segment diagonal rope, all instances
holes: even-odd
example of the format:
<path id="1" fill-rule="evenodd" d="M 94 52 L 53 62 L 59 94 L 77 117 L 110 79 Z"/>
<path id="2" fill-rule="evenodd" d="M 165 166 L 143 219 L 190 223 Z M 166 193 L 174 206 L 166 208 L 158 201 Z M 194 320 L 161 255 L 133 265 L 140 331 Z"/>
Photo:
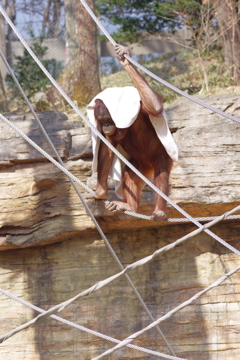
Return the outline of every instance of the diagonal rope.
<path id="1" fill-rule="evenodd" d="M 81 182 L 72 174 L 65 168 L 55 160 L 47 153 L 34 142 L 26 135 L 19 129 L 1 114 L 0 113 L 0 118 L 6 123 L 15 131 L 21 136 L 30 144 L 42 154 L 50 161 L 62 171 L 70 178 L 81 186 Z M 235 248 L 231 245 L 209 230 L 208 229 L 208 228 L 203 226 L 193 218 L 189 215 L 187 214 L 190 219 L 191 217 L 192 221 L 192 222 L 197 223 L 199 228 L 201 229 L 203 228 L 206 233 L 211 234 L 211 236 L 217 240 L 221 243 L 226 247 L 238 255 L 240 255 L 240 251 Z M 89 211 L 91 210 L 88 207 Z M 101 232 L 101 228 L 99 228 L 100 230 Z"/>
<path id="2" fill-rule="evenodd" d="M 166 222 L 170 222 L 168 223 L 174 222 L 178 223 L 187 222 L 191 222 L 186 218 L 170 218 L 163 221 Z M 218 218 L 218 216 L 213 216 L 209 217 L 196 217 L 195 219 L 200 222 L 204 222 L 213 220 Z M 240 215 L 230 215 L 221 220 L 230 220 L 239 219 L 240 217 Z"/>
<path id="3" fill-rule="evenodd" d="M 218 218 L 196 230 L 168 245 L 154 252 L 153 254 L 135 262 L 129 265 L 122 271 L 103 280 L 98 282 L 89 288 L 85 290 L 73 297 L 53 307 L 24 324 L 23 324 L 9 332 L 6 333 L 0 336 L 0 343 L 3 342 L 12 336 L 21 331 L 34 324 L 41 319 L 45 318 L 55 313 L 63 310 L 72 303 L 72 302 L 85 296 L 87 296 L 109 284 L 110 283 L 126 273 L 126 272 L 131 271 L 143 265 L 152 260 L 157 256 L 170 250 L 177 246 L 181 243 L 198 234 L 207 228 L 214 225 L 222 220 L 226 216 L 233 213 L 235 211 L 239 211 L 240 205 L 234 209 L 224 214 Z"/>
<path id="4" fill-rule="evenodd" d="M 210 108 L 209 106 L 208 109 L 212 110 L 211 106 Z M 234 120 L 234 117 L 230 117 L 233 119 Z M 237 121 L 239 122 L 239 119 L 237 120 L 234 121 Z M 200 225 L 201 227 L 201 224 L 197 225 L 199 226 Z M 153 325 L 155 326 L 158 324 Z M 152 325 L 151 323 L 150 327 Z M 219 111 L 218 113 L 220 114 Z M 221 240 L 223 241 L 222 238 Z M 236 117 L 235 119 L 237 119 Z M 1 10 L 1 9 L 0 8 L 0 10 Z M 162 195 L 162 194 L 161 193 L 161 195 Z M 194 221 L 194 223 L 195 223 L 195 222 Z M 215 235 L 215 234 L 214 233 L 214 235 Z M 236 249 L 235 248 L 235 250 L 236 250 Z M 217 286 L 217 285 L 216 284 L 216 286 Z M 186 305 L 185 304 L 185 306 L 186 306 Z"/>
<path id="5" fill-rule="evenodd" d="M 100 333 L 96 331 L 92 330 L 78 324 L 72 322 L 61 317 L 54 315 L 50 315 L 50 317 L 56 320 L 75 328 L 101 338 L 116 343 L 120 343 L 120 340 L 111 337 Z M 174 356 L 169 355 L 152 350 L 147 349 L 143 347 L 136 346 L 129 343 L 128 347 L 143 352 L 160 357 L 162 357 L 171 360 L 187 360 L 182 358 L 181 358 Z M 5 290 L 0 288 L 0 292 L 4 295 L 38 312 L 43 313 L 44 313 L 44 310 L 12 294 Z"/>
<path id="6" fill-rule="evenodd" d="M 240 270 L 240 266 L 238 266 L 238 267 L 219 278 L 219 279 L 203 290 L 199 292 L 189 299 L 173 309 L 163 316 L 158 319 L 153 323 L 149 325 L 141 330 L 137 332 L 136 332 L 125 339 L 120 343 L 113 348 L 110 349 L 98 356 L 92 359 L 93 360 L 99 360 L 103 357 L 112 353 L 116 350 L 125 346 L 130 343 L 144 333 L 149 330 L 153 328 L 160 323 L 165 320 L 170 318 L 173 315 L 185 307 L 191 304 L 205 293 L 218 286 L 235 273 Z"/>
<path id="7" fill-rule="evenodd" d="M 198 99 L 177 88 L 171 84 L 154 74 L 144 67 L 127 55 L 123 56 L 134 65 L 158 82 L 166 86 L 177 93 L 186 98 L 209 110 L 219 114 L 220 115 L 236 122 L 240 123 L 240 119 L 224 112 L 205 103 Z M 98 26 L 102 31 L 104 34 L 112 44 L 114 47 L 116 44 L 116 42 L 106 30 L 98 19 L 85 1 L 86 0 L 80 0 L 80 1 L 94 21 L 95 21 Z"/>
<path id="8" fill-rule="evenodd" d="M 50 146 L 54 152 L 58 160 L 62 167 L 66 170 L 63 162 L 56 149 L 44 128 L 42 124 L 23 90 L 10 66 L 7 61 L 0 49 L 0 54 L 6 66 L 18 88 L 29 107 L 41 130 Z M 104 241 L 106 246 L 110 252 L 118 266 L 119 266 L 120 270 L 124 270 L 123 266 L 116 254 L 102 230 L 92 212 L 87 204 L 85 200 L 79 191 L 73 179 L 69 175 L 68 177 L 77 194 L 85 207 L 87 213 L 91 218 L 95 225 L 100 235 Z M 128 274 L 124 274 L 126 279 L 132 288 L 141 305 L 151 320 L 154 321 L 154 318 L 151 313 L 134 284 L 130 278 Z M 174 356 L 176 355 L 173 349 L 166 338 L 162 331 L 159 327 L 156 327 L 157 332 L 159 333 L 166 345 L 169 350 Z M 80 182 L 82 187 L 83 183 Z"/>
<path id="9" fill-rule="evenodd" d="M 195 224 L 196 226 L 201 227 L 202 225 L 191 216 L 184 210 L 175 203 L 161 191 L 144 176 L 127 160 L 109 143 L 106 139 L 88 120 L 72 101 L 65 93 L 45 68 L 30 48 L 26 42 L 22 37 L 2 7 L 0 5 L 0 11 L 20 40 L 26 49 L 36 62 L 45 74 L 60 93 L 65 99 L 72 107 L 77 113 L 89 126 L 92 130 L 112 151 L 131 169 L 148 185 L 156 192 L 161 196 L 175 208 L 187 218 Z M 232 251 L 239 255 L 240 255 L 240 252 L 226 242 L 218 236 L 210 231 L 211 230 L 206 229 L 205 232 L 218 241 L 223 245 Z"/>

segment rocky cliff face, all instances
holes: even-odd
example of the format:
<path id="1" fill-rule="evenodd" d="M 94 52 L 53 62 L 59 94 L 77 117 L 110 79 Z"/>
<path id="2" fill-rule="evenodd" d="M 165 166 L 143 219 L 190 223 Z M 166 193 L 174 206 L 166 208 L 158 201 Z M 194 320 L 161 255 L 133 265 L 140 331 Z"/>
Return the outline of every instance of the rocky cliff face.
<path id="1" fill-rule="evenodd" d="M 0 263 L 1 287 L 19 297 L 45 309 L 69 298 L 99 281 L 119 271 L 107 249 L 66 176 L 4 124 L 0 122 L 0 251 Z M 179 99 L 167 112 L 171 129 L 180 150 L 179 162 L 175 164 L 171 176 L 171 199 L 194 216 L 208 216 L 222 214 L 240 203 L 239 187 L 240 175 L 239 160 L 240 124 L 225 119 L 184 99 Z M 239 258 L 206 234 L 201 234 L 129 274 L 154 317 L 158 318 L 196 293 L 239 264 Z M 239 333 L 240 327 L 240 277 L 237 273 L 231 280 L 213 290 L 191 305 L 161 324 L 161 328 L 178 356 L 190 359 L 229 360 L 238 358 L 240 349 Z M 91 359 L 114 344 L 62 324 L 51 319 L 47 319 L 9 339 L 0 346 L 1 360 Z M 122 339 L 148 324 L 149 320 L 125 279 L 120 278 L 101 290 L 73 303 L 59 315 L 74 322 L 118 339 Z M 103 205 L 97 204 L 83 191 L 89 205 L 110 242 L 124 266 L 148 255 L 195 229 L 192 224 L 158 224 L 144 220 L 136 219 L 120 213 L 112 215 L 105 210 Z M 93 189 L 97 180 L 91 173 L 91 150 L 90 131 L 79 121 L 72 121 L 59 112 L 45 112 L 40 114 L 42 122 L 69 171 Z M 1 335 L 33 317 L 36 313 L 0 294 Z M 31 114 L 8 114 L 8 118 L 26 134 L 52 156 L 51 151 Z M 213 227 L 213 231 L 240 250 L 239 220 L 229 220 Z M 238 96 L 207 97 L 202 100 L 240 118 L 240 101 Z M 167 353 L 170 353 L 154 329 L 137 340 L 135 344 Z M 154 197 L 152 191 L 147 186 L 143 193 L 141 212 L 150 215 Z M 116 351 L 112 358 L 128 359 L 153 357 L 131 349 Z M 169 207 L 169 217 L 183 217 L 174 209 Z M 111 184 L 110 199 L 115 197 Z"/>

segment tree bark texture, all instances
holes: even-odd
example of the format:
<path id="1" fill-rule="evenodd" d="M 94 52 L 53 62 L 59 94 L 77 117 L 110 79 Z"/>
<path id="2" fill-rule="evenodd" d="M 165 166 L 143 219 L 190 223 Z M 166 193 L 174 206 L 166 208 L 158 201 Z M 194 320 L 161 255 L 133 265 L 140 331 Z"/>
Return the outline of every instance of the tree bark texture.
<path id="1" fill-rule="evenodd" d="M 67 63 L 60 81 L 64 89 L 73 100 L 76 100 L 79 106 L 87 104 L 100 90 L 99 69 L 99 64 L 97 46 L 97 31 L 95 23 L 82 5 L 79 0 L 65 0 L 66 24 L 67 40 L 68 50 Z M 87 0 L 88 4 L 94 12 L 94 0 Z"/>
<path id="2" fill-rule="evenodd" d="M 229 69 L 234 80 L 236 82 L 240 80 L 240 31 L 239 10 L 236 9 L 237 5 L 235 0 L 214 0 L 213 5 L 215 10 L 219 25 L 223 41 L 223 46 L 225 62 L 226 67 Z"/>
<path id="3" fill-rule="evenodd" d="M 62 5 L 63 7 L 63 2 L 60 0 L 48 0 L 48 1 L 45 7 L 43 20 L 42 25 L 42 32 L 46 38 L 57 38 L 61 32 L 61 29 L 59 28 L 61 11 Z M 51 14 L 51 7 L 52 9 L 52 17 Z"/>
<path id="4" fill-rule="evenodd" d="M 6 112 L 8 109 L 6 96 L 4 88 L 4 86 L 2 76 L 0 71 L 0 112 Z"/>
<path id="5" fill-rule="evenodd" d="M 6 45 L 7 59 L 9 62 L 11 66 L 12 63 L 12 54 L 10 42 L 13 41 L 14 37 L 14 33 L 10 25 L 7 25 L 6 40 L 7 40 Z M 14 23 L 16 16 L 16 7 L 15 0 L 3 0 L 3 5 L 7 11 L 7 13 L 12 22 Z"/>

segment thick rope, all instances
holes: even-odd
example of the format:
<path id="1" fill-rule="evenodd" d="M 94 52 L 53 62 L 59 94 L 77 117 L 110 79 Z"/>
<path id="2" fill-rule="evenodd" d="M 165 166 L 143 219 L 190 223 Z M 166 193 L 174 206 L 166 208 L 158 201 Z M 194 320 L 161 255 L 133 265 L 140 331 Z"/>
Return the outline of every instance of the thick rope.
<path id="1" fill-rule="evenodd" d="M 20 130 L 1 114 L 0 113 L 0 118 L 6 123 L 29 143 L 42 154 L 50 161 L 61 170 L 70 178 L 81 186 L 81 182 L 73 175 L 66 169 L 60 164 L 56 161 L 48 154 L 35 143 Z M 205 227 L 204 231 L 209 234 L 215 239 L 219 241 L 221 243 L 226 247 L 238 255 L 240 255 L 240 251 L 236 249 L 218 236 L 206 228 Z M 189 215 L 186 213 L 191 220 L 200 228 L 202 228 L 202 225 Z M 185 211 L 180 208 L 184 213 Z M 175 204 L 177 207 L 179 206 Z"/>
<path id="2" fill-rule="evenodd" d="M 239 119 L 235 118 L 234 120 L 234 117 L 230 117 L 222 114 L 224 114 L 224 113 L 217 111 L 215 112 L 217 112 L 221 115 L 231 118 L 233 120 L 240 122 Z M 213 110 L 214 108 L 207 106 L 208 109 Z M 202 102 L 198 102 L 199 104 Z M 132 60 L 131 57 L 130 59 Z M 156 323 L 155 326 L 157 325 Z M 200 225 L 201 227 L 201 224 Z"/>
<path id="3" fill-rule="evenodd" d="M 156 192 L 172 205 L 175 208 L 187 218 L 195 224 L 196 226 L 201 227 L 201 224 L 192 217 L 185 211 L 170 199 L 144 176 L 128 161 L 109 143 L 106 139 L 91 123 L 82 113 L 72 101 L 65 93 L 45 68 L 30 48 L 26 42 L 22 37 L 6 13 L 0 5 L 0 11 L 27 50 L 45 74 L 60 93 L 65 99 L 73 108 L 77 113 L 89 126 L 92 130 L 112 151 L 132 170 L 148 185 Z M 232 251 L 240 255 L 240 252 L 220 238 L 220 237 L 213 233 L 209 230 L 205 230 L 205 232 L 215 239 L 228 248 Z"/>
<path id="4" fill-rule="evenodd" d="M 6 66 L 23 97 L 27 103 L 31 111 L 39 126 L 51 148 L 52 148 L 59 162 L 63 167 L 66 170 L 63 162 L 52 142 L 47 133 L 28 99 L 20 85 L 11 68 L 0 49 L 0 54 Z M 102 230 L 92 212 L 75 184 L 73 179 L 70 176 L 69 179 L 77 194 L 85 207 L 87 213 L 91 218 L 104 242 L 120 269 L 120 270 L 124 270 L 123 266 L 116 254 Z M 153 321 L 155 320 L 141 296 L 130 278 L 128 274 L 124 274 L 126 279 L 132 288 L 140 303 L 143 308 L 151 320 Z M 166 345 L 170 352 L 175 356 L 176 354 L 163 333 L 159 327 L 156 327 L 157 332 L 159 333 Z M 82 187 L 84 185 L 80 182 Z M 90 191 L 92 189 L 86 188 Z"/>
<path id="5" fill-rule="evenodd" d="M 45 74 L 60 93 L 65 99 L 82 118 L 89 126 L 92 130 L 121 160 L 131 169 L 148 185 L 156 192 L 172 205 L 175 208 L 187 218 L 195 224 L 196 226 L 201 227 L 201 224 L 192 217 L 185 211 L 170 199 L 144 176 L 127 160 L 109 143 L 106 139 L 91 123 L 82 113 L 72 101 L 65 93 L 45 68 L 30 48 L 26 42 L 22 37 L 6 13 L 0 5 L 0 11 L 27 50 Z M 209 230 L 205 230 L 209 235 L 234 252 L 240 255 L 240 252 L 220 238 L 220 237 L 213 233 Z"/>
<path id="6" fill-rule="evenodd" d="M 80 325 L 67 320 L 61 317 L 55 315 L 51 315 L 50 317 L 56 320 L 75 328 L 101 338 L 115 343 L 120 343 L 120 340 L 118 340 L 109 336 L 100 333 L 96 331 L 92 330 Z M 161 357 L 172 360 L 187 360 L 185 359 L 169 355 L 141 347 L 130 344 L 131 345 L 126 345 L 130 348 L 153 355 L 160 357 Z M 4 295 L 40 313 L 44 313 L 44 310 L 26 301 L 21 299 L 5 290 L 0 288 L 0 292 Z"/>
<path id="7" fill-rule="evenodd" d="M 29 108 L 37 122 L 46 140 L 50 146 L 53 150 L 60 164 L 64 167 L 64 164 L 62 160 L 52 142 L 45 130 L 39 118 L 28 99 L 18 81 L 15 75 L 5 57 L 0 49 L 0 55 L 7 68 L 23 97 L 29 107 Z M 144 215 L 129 211 L 122 211 L 127 215 L 146 220 L 150 220 L 150 216 Z M 179 223 L 184 222 L 191 222 L 188 218 L 170 218 L 163 221 L 168 222 L 175 222 Z M 69 178 L 70 181 L 82 202 L 86 203 L 78 189 L 71 178 Z M 95 192 L 82 182 L 79 179 L 79 185 L 92 195 Z M 204 221 L 209 221 L 214 219 L 217 217 L 197 217 L 196 220 L 206 222 Z M 223 219 L 225 220 L 234 219 L 240 218 L 240 215 L 233 215 Z M 105 203 L 109 203 L 109 201 L 105 200 L 100 200 Z M 89 208 L 87 212 L 89 215 Z M 65 174 L 69 177 L 66 173 Z M 84 205 L 86 208 L 85 204 Z"/>
<path id="8" fill-rule="evenodd" d="M 116 350 L 125 346 L 130 343 L 144 333 L 159 324 L 163 321 L 170 318 L 173 315 L 178 312 L 185 307 L 191 304 L 200 297 L 207 292 L 218 286 L 235 273 L 240 270 L 240 265 L 233 270 L 219 278 L 219 279 L 209 286 L 196 294 L 188 300 L 184 302 L 180 305 L 173 309 L 163 316 L 158 319 L 153 323 L 149 325 L 141 330 L 137 332 L 136 332 L 125 339 L 120 343 L 113 348 L 108 350 L 100 355 L 92 359 L 93 360 L 99 360 L 103 357 L 112 353 Z"/>
<path id="9" fill-rule="evenodd" d="M 66 174 L 66 175 L 81 186 L 81 182 L 73 175 L 66 169 L 61 165 L 42 149 L 35 143 L 26 135 L 19 129 L 14 125 L 7 119 L 2 115 L 0 113 L 0 118 L 6 123 L 15 131 L 21 136 L 30 144 L 42 154 L 50 161 Z M 214 238 L 229 249 L 233 251 L 235 254 L 240 255 L 240 251 L 236 249 L 218 236 L 209 230 L 205 228 L 204 231 L 211 235 Z M 195 224 L 197 223 L 199 228 L 203 227 L 202 226 L 199 222 L 195 221 L 195 219 L 190 217 L 191 216 L 187 214 L 192 220 Z"/>
<path id="10" fill-rule="evenodd" d="M 191 222 L 186 218 L 168 218 L 170 219 L 166 219 L 165 222 L 174 222 L 178 223 L 185 222 Z M 197 217 L 194 219 L 200 222 L 204 222 L 211 221 L 218 218 L 218 216 L 214 216 L 210 217 Z M 230 220 L 239 219 L 240 217 L 240 215 L 230 215 L 232 216 L 223 217 L 225 218 L 221 220 Z"/>
<path id="11" fill-rule="evenodd" d="M 50 157 L 49 155 L 47 156 L 47 154 L 44 154 L 43 150 L 41 149 L 43 153 L 43 155 L 46 155 L 44 156 L 51 158 Z M 103 238 L 105 238 L 104 234 L 103 233 Z M 22 134 L 18 132 L 21 136 L 22 136 Z M 63 172 L 66 172 L 66 169 L 64 169 L 65 171 Z M 13 128 L 16 126 L 12 126 Z M 120 267 L 122 267 L 123 268 L 121 264 Z M 26 137 L 25 140 L 27 140 Z M 36 145 L 35 147 L 37 148 Z M 41 148 L 37 149 L 38 150 Z M 131 281 L 130 278 L 129 280 Z M 48 159 L 50 160 L 52 159 Z M 37 118 L 37 115 L 36 116 Z M 38 118 L 38 120 L 39 120 L 39 119 Z M 45 130 L 44 129 L 44 131 L 45 131 Z M 33 144 L 32 143 L 32 145 L 33 145 Z M 56 164 L 57 164 L 57 163 L 56 162 Z M 68 175 L 68 174 L 67 173 L 67 175 Z M 71 178 L 70 177 L 70 179 L 71 179 Z M 75 178 L 75 180 L 76 180 L 76 179 Z M 80 183 L 81 183 L 81 182 L 80 181 Z M 89 210 L 89 209 L 88 208 L 88 210 Z M 118 259 L 118 261 L 119 261 L 119 260 Z M 131 286 L 131 283 L 130 284 Z M 151 318 L 151 315 L 150 316 Z M 153 320 L 154 320 L 154 319 L 153 318 Z"/>
<path id="12" fill-rule="evenodd" d="M 240 210 L 240 205 L 234 209 L 224 214 L 218 218 L 207 224 L 199 228 L 185 236 L 177 240 L 173 243 L 165 246 L 163 248 L 156 250 L 153 254 L 135 262 L 129 265 L 122 271 L 103 280 L 98 282 L 89 288 L 76 295 L 76 296 L 53 307 L 26 323 L 19 326 L 11 331 L 4 334 L 0 336 L 0 343 L 6 340 L 17 333 L 34 324 L 41 319 L 45 318 L 53 314 L 61 311 L 65 309 L 69 305 L 76 300 L 89 295 L 98 290 L 102 288 L 126 273 L 135 269 L 153 260 L 155 257 L 168 251 L 179 245 L 190 238 L 200 233 L 206 229 L 216 224 L 220 221 L 226 216 Z"/>
<path id="13" fill-rule="evenodd" d="M 203 102 L 196 98 L 182 91 L 161 78 L 154 74 L 127 55 L 123 56 L 134 65 L 158 82 L 166 86 L 175 92 L 188 99 L 209 110 L 219 114 L 220 115 L 236 122 L 240 123 L 240 119 L 234 116 L 228 114 Z M 114 47 L 116 44 L 116 42 L 106 30 L 98 19 L 90 8 L 85 1 L 86 0 L 79 0 L 88 12 L 89 14 L 108 39 L 112 44 Z"/>

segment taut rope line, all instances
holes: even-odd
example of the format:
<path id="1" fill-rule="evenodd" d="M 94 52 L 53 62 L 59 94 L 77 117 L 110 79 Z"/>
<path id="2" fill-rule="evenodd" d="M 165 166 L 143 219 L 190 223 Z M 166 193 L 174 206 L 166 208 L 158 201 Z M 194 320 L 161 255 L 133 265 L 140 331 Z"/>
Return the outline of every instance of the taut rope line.
<path id="1" fill-rule="evenodd" d="M 79 179 L 78 179 L 65 168 L 55 160 L 35 143 L 26 135 L 1 114 L 0 113 L 0 118 L 6 123 L 15 131 L 21 136 L 30 144 L 49 160 L 51 162 L 56 166 L 68 176 L 81 186 L 81 183 Z M 235 253 L 240 256 L 240 251 L 235 248 L 222 239 L 220 237 L 209 230 L 208 229 L 206 225 L 203 226 L 193 218 L 191 218 L 195 221 L 193 222 L 199 224 L 198 228 L 202 230 L 203 229 L 206 233 L 211 234 L 212 237 L 217 240 L 223 245 Z M 239 207 L 237 207 L 237 208 L 239 212 Z"/>
<path id="2" fill-rule="evenodd" d="M 118 340 L 109 336 L 105 335 L 93 330 L 87 328 L 78 324 L 72 322 L 61 317 L 54 315 L 50 315 L 50 317 L 56 320 L 66 324 L 70 326 L 80 330 L 91 334 L 106 340 L 116 343 L 120 343 L 120 340 Z M 171 360 L 187 360 L 181 358 L 161 353 L 141 347 L 135 345 L 129 344 L 128 347 L 153 355 L 165 358 Z M 0 292 L 6 296 L 38 312 L 43 313 L 44 313 L 44 310 L 38 307 L 33 305 L 26 301 L 21 299 L 5 290 L 0 288 Z"/>
<path id="3" fill-rule="evenodd" d="M 113 348 L 108 350 L 100 355 L 92 359 L 93 360 L 99 360 L 103 357 L 112 353 L 116 350 L 125 346 L 130 343 L 144 333 L 163 321 L 169 318 L 176 313 L 185 307 L 191 304 L 192 303 L 204 294 L 210 290 L 218 286 L 223 282 L 229 277 L 235 273 L 240 270 L 240 266 L 239 266 L 234 269 L 221 277 L 219 279 L 203 290 L 199 292 L 192 297 L 188 300 L 184 302 L 180 305 L 173 309 L 163 316 L 159 318 L 153 323 L 149 325 L 141 330 L 132 334 L 128 337 L 126 338 Z"/>
<path id="4" fill-rule="evenodd" d="M 28 99 L 20 85 L 11 68 L 0 49 L 0 55 L 8 69 L 23 97 L 27 103 L 31 111 L 39 126 L 51 148 L 52 148 L 58 160 L 62 167 L 66 170 L 63 162 L 52 142 L 47 133 Z M 106 246 L 110 252 L 120 269 L 120 270 L 124 270 L 123 266 L 116 254 L 102 230 L 84 198 L 79 191 L 77 187 L 73 178 L 67 175 L 71 183 L 80 199 L 85 207 L 87 213 L 91 218 L 95 225 L 100 235 L 104 241 Z M 151 320 L 153 321 L 155 320 L 147 306 L 143 300 L 141 296 L 128 274 L 124 274 L 126 279 L 132 288 L 135 294 L 143 308 Z M 156 327 L 157 332 L 159 333 L 166 345 L 170 352 L 175 356 L 176 354 L 163 333 L 160 328 L 161 327 Z M 79 180 L 79 185 L 85 188 L 89 191 L 92 191 L 88 187 Z M 64 171 L 65 175 L 67 173 Z"/>
<path id="5" fill-rule="evenodd" d="M 187 212 L 181 208 L 168 197 L 144 176 L 128 161 L 114 148 L 98 130 L 94 127 L 77 107 L 73 102 L 65 93 L 53 78 L 45 68 L 30 48 L 26 42 L 22 37 L 10 19 L 7 14 L 0 5 L 0 11 L 27 50 L 45 74 L 60 93 L 65 99 L 73 108 L 77 113 L 89 126 L 92 130 L 121 160 L 131 169 L 148 185 L 156 192 L 161 196 L 175 208 L 198 227 L 203 226 L 191 216 Z M 206 229 L 205 232 L 215 239 L 228 248 L 232 251 L 240 255 L 240 252 L 230 245 L 228 244 L 218 236 L 210 231 L 211 230 Z"/>
<path id="6" fill-rule="evenodd" d="M 205 229 L 213 225 L 222 220 L 222 217 L 226 216 L 228 213 L 227 213 L 222 215 L 219 219 L 214 220 L 210 223 L 206 224 L 201 228 L 199 228 L 185 236 L 175 241 L 174 243 L 167 245 L 160 249 L 156 251 L 151 255 L 137 261 L 129 265 L 122 271 L 105 279 L 98 282 L 89 288 L 85 290 L 73 297 L 53 307 L 24 324 L 21 325 L 11 331 L 0 336 L 0 343 L 4 341 L 15 334 L 23 330 L 29 326 L 36 323 L 37 321 L 50 315 L 63 310 L 74 301 L 83 297 L 89 295 L 107 285 L 111 282 L 115 280 L 126 273 L 126 272 L 131 271 L 151 261 L 155 257 L 172 249 L 176 246 L 201 232 Z M 239 210 L 240 206 L 238 206 L 229 213 Z"/>
<path id="7" fill-rule="evenodd" d="M 137 336 L 138 336 L 143 332 L 157 325 L 160 321 L 160 320 L 162 321 L 169 317 L 174 313 L 178 311 L 185 306 L 186 306 L 204 293 L 214 287 L 219 285 L 220 283 L 224 281 L 226 277 L 231 275 L 235 272 L 239 270 L 240 267 L 237 268 L 220 279 L 209 287 L 201 292 L 197 294 L 192 298 L 188 300 L 189 301 L 182 304 L 177 308 L 174 309 L 163 317 L 157 320 L 144 329 L 140 332 L 139 331 Z M 96 358 L 95 359 L 101 358 L 103 356 L 107 353 L 111 353 L 115 348 L 117 348 L 127 345 L 122 343 L 125 343 L 123 342 L 125 341 L 121 342 L 116 347 L 103 354 Z M 201 224 L 199 224 L 199 230 L 206 230 L 206 228 L 202 227 L 201 228 Z M 132 337 L 138 333 L 136 333 L 126 339 L 132 341 Z M 235 117 L 230 117 L 233 121 Z M 208 107 L 211 110 L 214 108 Z M 217 112 L 221 115 L 222 115 L 220 112 L 216 111 Z M 64 166 L 62 170 L 64 172 L 67 170 L 64 171 Z M 228 117 L 230 116 L 223 115 L 223 116 Z M 234 120 L 239 122 L 240 122 L 239 119 L 238 120 Z M 3 120 L 6 122 L 7 119 Z M 68 175 L 70 178 L 71 180 L 71 176 Z M 192 220 L 195 224 L 197 223 Z M 5 117 L 1 117 L 2 119 Z M 145 178 L 144 181 L 146 182 Z M 221 240 L 225 243 L 222 239 Z M 38 150 L 38 151 L 42 152 L 39 150 Z M 124 161 L 125 163 L 127 162 L 125 161 Z M 27 141 L 29 142 L 28 139 Z M 56 163 L 55 165 L 57 166 Z M 71 175 L 70 172 L 69 174 Z M 150 186 L 152 187 L 151 184 Z M 235 119 L 237 119 L 236 117 Z M 10 124 L 9 126 L 11 126 Z M 161 193 L 160 195 L 162 195 Z M 163 320 L 161 320 L 162 318 Z M 168 200 L 169 202 L 169 199 Z M 60 311 L 60 308 L 59 309 Z"/>
<path id="8" fill-rule="evenodd" d="M 240 119 L 236 117 L 226 113 L 220 110 L 209 105 L 179 89 L 174 86 L 151 72 L 138 63 L 133 59 L 127 55 L 124 55 L 125 58 L 134 65 L 158 82 L 166 86 L 177 93 L 196 103 L 201 106 L 206 108 L 209 110 L 219 114 L 220 115 L 236 122 L 240 123 Z M 85 1 L 86 0 L 80 0 L 80 1 L 87 11 L 92 18 L 103 32 L 108 39 L 112 44 L 115 47 L 116 43 L 109 33 L 106 30 L 98 19 L 90 8 Z"/>

